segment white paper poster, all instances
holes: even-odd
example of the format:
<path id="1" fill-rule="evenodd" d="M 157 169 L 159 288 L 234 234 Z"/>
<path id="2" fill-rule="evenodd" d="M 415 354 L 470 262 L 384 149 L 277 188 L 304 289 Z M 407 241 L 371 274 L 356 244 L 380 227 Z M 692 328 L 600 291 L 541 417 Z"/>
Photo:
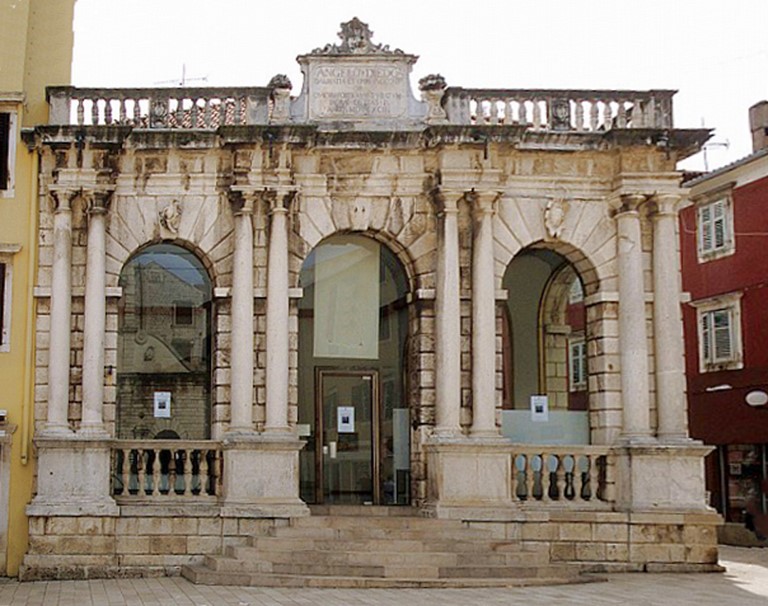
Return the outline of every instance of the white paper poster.
<path id="1" fill-rule="evenodd" d="M 548 396 L 544 395 L 532 395 L 530 398 L 531 416 L 531 420 L 535 422 L 548 422 Z"/>
<path id="2" fill-rule="evenodd" d="M 338 419 L 337 428 L 338 433 L 355 433 L 354 407 L 339 406 L 337 410 Z"/>
<path id="3" fill-rule="evenodd" d="M 154 392 L 154 418 L 171 418 L 171 392 L 162 391 L 164 392 Z"/>

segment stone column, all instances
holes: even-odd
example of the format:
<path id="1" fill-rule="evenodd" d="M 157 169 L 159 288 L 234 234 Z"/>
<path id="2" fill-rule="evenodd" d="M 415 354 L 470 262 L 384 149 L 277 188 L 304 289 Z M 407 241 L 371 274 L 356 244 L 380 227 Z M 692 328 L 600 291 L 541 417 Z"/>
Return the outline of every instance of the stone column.
<path id="1" fill-rule="evenodd" d="M 69 388 L 70 384 L 71 294 L 71 273 L 72 239 L 71 204 L 79 192 L 71 189 L 54 189 L 50 191 L 54 206 L 53 255 L 50 307 L 50 331 L 48 381 L 48 403 L 47 420 L 43 430 L 47 434 L 65 434 L 70 433 L 68 421 Z"/>
<path id="2" fill-rule="evenodd" d="M 435 388 L 436 394 L 435 433 L 436 437 L 457 437 L 461 434 L 460 423 L 461 383 L 460 340 L 460 292 L 459 269 L 458 203 L 463 194 L 452 192 L 440 192 L 435 195 L 438 217 L 438 241 L 436 283 L 435 320 L 436 331 L 435 350 Z"/>
<path id="3" fill-rule="evenodd" d="M 86 198 L 88 218 L 86 276 L 84 310 L 84 332 L 82 386 L 83 391 L 82 414 L 80 433 L 92 435 L 106 435 L 103 423 L 104 365 L 104 354 L 106 323 L 106 218 L 112 191 L 97 191 L 88 193 Z"/>
<path id="4" fill-rule="evenodd" d="M 495 414 L 495 299 L 493 245 L 493 216 L 495 212 L 495 202 L 498 196 L 496 192 L 477 194 L 473 192 L 467 196 L 472 205 L 475 224 L 472 258 L 472 396 L 473 418 L 470 435 L 477 438 L 498 438 L 500 434 L 496 425 Z"/>
<path id="5" fill-rule="evenodd" d="M 266 411 L 265 432 L 272 434 L 286 434 L 290 432 L 288 417 L 289 349 L 289 307 L 287 219 L 288 207 L 296 192 L 292 191 L 278 190 L 270 193 L 268 197 L 270 205 L 270 219 L 268 250 L 266 318 L 267 327 L 266 342 L 267 357 L 266 380 Z"/>
<path id="6" fill-rule="evenodd" d="M 619 333 L 623 414 L 623 436 L 627 442 L 645 442 L 651 440 L 650 421 L 647 334 L 646 328 L 645 297 L 640 220 L 638 206 L 646 200 L 644 195 L 623 195 L 616 215 L 618 244 Z"/>
<path id="7" fill-rule="evenodd" d="M 684 362 L 684 348 L 680 302 L 680 262 L 678 249 L 677 218 L 676 206 L 680 199 L 678 194 L 655 195 L 656 210 L 653 217 L 654 329 L 656 389 L 658 420 L 658 437 L 666 442 L 684 441 L 688 439 L 685 391 Z"/>
<path id="8" fill-rule="evenodd" d="M 234 233 L 233 276 L 231 306 L 231 349 L 230 364 L 231 370 L 230 393 L 231 418 L 229 432 L 239 434 L 254 434 L 253 421 L 254 356 L 254 262 L 253 239 L 253 200 L 238 192 L 231 192 L 230 199 L 234 214 Z"/>

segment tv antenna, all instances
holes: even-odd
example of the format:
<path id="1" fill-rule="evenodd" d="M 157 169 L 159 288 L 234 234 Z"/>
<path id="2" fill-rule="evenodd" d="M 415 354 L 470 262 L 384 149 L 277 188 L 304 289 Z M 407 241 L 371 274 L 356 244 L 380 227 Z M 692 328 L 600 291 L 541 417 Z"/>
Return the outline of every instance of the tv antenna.
<path id="1" fill-rule="evenodd" d="M 187 86 L 188 83 L 193 82 L 208 82 L 208 76 L 196 77 L 187 77 L 186 64 L 182 64 L 182 73 L 180 79 L 166 80 L 153 83 L 156 85 L 175 85 L 181 87 Z"/>

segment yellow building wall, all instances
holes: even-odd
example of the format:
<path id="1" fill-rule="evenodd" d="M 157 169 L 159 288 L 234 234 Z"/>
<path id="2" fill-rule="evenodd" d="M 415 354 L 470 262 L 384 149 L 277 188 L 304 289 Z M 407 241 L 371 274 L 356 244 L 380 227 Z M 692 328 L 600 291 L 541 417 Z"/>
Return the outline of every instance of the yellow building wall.
<path id="1" fill-rule="evenodd" d="M 27 548 L 28 530 L 25 508 L 32 495 L 34 475 L 34 461 L 31 449 L 34 378 L 33 372 L 34 352 L 34 304 L 36 221 L 38 205 L 37 178 L 37 153 L 26 148 L 20 137 L 22 127 L 30 127 L 47 121 L 48 109 L 45 96 L 45 86 L 70 84 L 73 43 L 73 21 L 75 0 L 17 0 L 0 2 L 0 111 L 16 113 L 14 188 L 0 197 L 0 245 L 20 245 L 20 251 L 10 256 L 12 267 L 12 295 L 9 352 L 0 352 L 0 408 L 7 410 L 8 430 L 14 428 L 10 457 L 10 484 L 8 495 L 0 495 L 0 504 L 8 498 L 8 521 L 7 546 L 0 555 L 0 575 L 5 561 L 6 575 L 15 576 Z"/>

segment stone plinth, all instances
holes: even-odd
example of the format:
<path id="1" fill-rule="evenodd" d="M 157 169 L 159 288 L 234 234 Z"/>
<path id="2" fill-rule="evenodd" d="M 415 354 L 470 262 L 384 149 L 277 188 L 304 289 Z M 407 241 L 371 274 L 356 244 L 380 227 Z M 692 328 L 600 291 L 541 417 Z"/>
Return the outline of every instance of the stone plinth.
<path id="1" fill-rule="evenodd" d="M 689 444 L 628 446 L 618 448 L 616 460 L 617 470 L 617 508 L 627 510 L 643 512 L 662 511 L 683 511 L 706 512 L 711 511 L 706 502 L 704 476 L 704 458 L 713 448 L 691 440 Z"/>
<path id="2" fill-rule="evenodd" d="M 252 436 L 234 436 L 224 441 L 223 446 L 224 472 L 223 502 L 221 513 L 222 517 L 288 517 L 308 515 L 308 507 L 299 497 L 299 453 L 305 442 L 290 437 L 269 438 L 256 434 Z"/>
<path id="3" fill-rule="evenodd" d="M 62 439 L 38 437 L 35 441 L 38 461 L 37 494 L 27 508 L 27 515 L 33 516 L 118 516 L 118 508 L 114 500 L 110 495 L 110 441 L 96 438 L 76 437 Z"/>
<path id="4" fill-rule="evenodd" d="M 425 446 L 427 465 L 429 472 L 426 510 L 438 517 L 484 517 L 490 511 L 505 511 L 510 509 L 512 485 L 511 459 L 506 441 L 477 441 L 465 439 L 436 439 Z"/>

